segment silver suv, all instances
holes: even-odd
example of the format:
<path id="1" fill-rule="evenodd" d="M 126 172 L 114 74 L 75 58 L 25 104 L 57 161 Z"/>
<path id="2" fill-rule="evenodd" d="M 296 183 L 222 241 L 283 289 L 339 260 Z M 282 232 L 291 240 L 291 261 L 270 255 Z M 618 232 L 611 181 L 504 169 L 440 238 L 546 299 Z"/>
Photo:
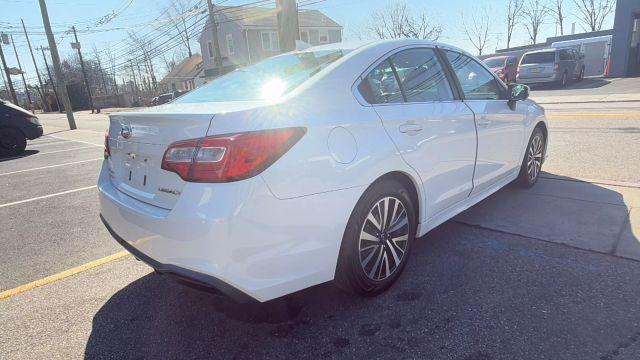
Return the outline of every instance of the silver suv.
<path id="1" fill-rule="evenodd" d="M 525 53 L 520 60 L 516 81 L 523 84 L 555 83 L 565 87 L 570 79 L 575 79 L 579 81 L 583 79 L 585 69 L 583 61 L 584 56 L 579 52 L 572 48 L 552 48 L 548 49 L 538 50 Z"/>

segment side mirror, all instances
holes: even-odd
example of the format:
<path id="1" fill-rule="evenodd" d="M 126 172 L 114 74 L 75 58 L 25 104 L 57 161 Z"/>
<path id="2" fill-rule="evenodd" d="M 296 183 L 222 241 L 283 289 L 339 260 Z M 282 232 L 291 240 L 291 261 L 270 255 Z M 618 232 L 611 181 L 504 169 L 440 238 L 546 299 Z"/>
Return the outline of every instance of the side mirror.
<path id="1" fill-rule="evenodd" d="M 508 86 L 507 94 L 508 92 L 508 104 L 511 109 L 515 110 L 517 101 L 526 100 L 529 96 L 529 87 L 523 84 L 511 83 Z"/>

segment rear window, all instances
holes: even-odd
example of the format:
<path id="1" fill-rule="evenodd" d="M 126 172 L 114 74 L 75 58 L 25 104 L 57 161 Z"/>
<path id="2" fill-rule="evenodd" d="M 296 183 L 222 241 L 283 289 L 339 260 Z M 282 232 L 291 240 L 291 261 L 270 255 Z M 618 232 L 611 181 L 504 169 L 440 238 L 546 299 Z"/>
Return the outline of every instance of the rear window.
<path id="1" fill-rule="evenodd" d="M 520 63 L 524 65 L 527 64 L 532 64 L 551 63 L 555 63 L 555 52 L 541 52 L 535 53 L 525 54 Z"/>
<path id="2" fill-rule="evenodd" d="M 330 50 L 289 54 L 273 57 L 253 65 L 242 68 L 216 79 L 189 93 L 177 99 L 174 103 L 190 103 L 236 101 L 267 100 L 276 98 L 289 92 L 330 64 L 344 56 L 349 50 Z"/>
<path id="3" fill-rule="evenodd" d="M 487 67 L 492 68 L 502 67 L 505 66 L 505 58 L 492 58 L 484 60 L 484 63 Z"/>

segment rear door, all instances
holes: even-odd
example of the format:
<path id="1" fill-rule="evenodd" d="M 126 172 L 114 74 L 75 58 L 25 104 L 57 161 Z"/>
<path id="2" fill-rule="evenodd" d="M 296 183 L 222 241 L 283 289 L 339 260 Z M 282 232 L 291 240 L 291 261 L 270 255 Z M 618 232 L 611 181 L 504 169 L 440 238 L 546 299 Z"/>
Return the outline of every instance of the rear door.
<path id="1" fill-rule="evenodd" d="M 405 161 L 416 170 L 420 177 L 426 194 L 425 220 L 467 197 L 471 189 L 476 150 L 476 133 L 472 112 L 458 99 L 449 83 L 441 62 L 434 48 L 421 47 L 401 50 L 381 62 L 363 78 L 360 88 L 365 91 L 367 101 L 372 104 L 379 115 L 387 132 Z"/>
<path id="2" fill-rule="evenodd" d="M 474 59 L 464 54 L 448 50 L 444 51 L 457 80 L 465 102 L 475 115 L 475 122 L 477 127 L 478 145 L 477 158 L 473 182 L 473 193 L 481 192 L 507 176 L 520 165 L 524 134 L 525 106 L 517 106 L 515 112 L 509 108 L 506 98 L 506 89 L 490 72 Z"/>
<path id="3" fill-rule="evenodd" d="M 560 49 L 559 52 L 559 60 L 561 72 L 562 75 L 562 71 L 566 71 L 569 79 L 576 77 L 576 63 L 572 51 L 569 49 Z"/>

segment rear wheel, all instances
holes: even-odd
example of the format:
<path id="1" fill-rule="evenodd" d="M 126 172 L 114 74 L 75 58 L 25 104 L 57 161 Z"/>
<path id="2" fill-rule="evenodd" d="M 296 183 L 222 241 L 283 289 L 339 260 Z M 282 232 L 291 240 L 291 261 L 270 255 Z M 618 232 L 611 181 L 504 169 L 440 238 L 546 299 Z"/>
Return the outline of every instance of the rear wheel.
<path id="1" fill-rule="evenodd" d="M 566 72 L 563 72 L 562 76 L 561 77 L 560 83 L 560 87 L 565 88 L 568 82 L 568 76 Z"/>
<path id="2" fill-rule="evenodd" d="M 25 150 L 26 146 L 26 139 L 23 133 L 19 130 L 12 128 L 0 128 L 0 156 L 12 156 L 17 155 L 21 153 Z"/>
<path id="3" fill-rule="evenodd" d="M 375 296 L 388 288 L 397 280 L 408 260 L 410 249 L 415 237 L 417 224 L 415 212 L 409 193 L 399 181 L 388 179 L 373 184 L 362 197 L 357 204 L 350 218 L 343 237 L 335 279 L 338 286 L 344 290 L 364 296 Z"/>
<path id="4" fill-rule="evenodd" d="M 525 153 L 521 166 L 520 172 L 516 181 L 518 185 L 526 188 L 531 187 L 536 183 L 539 177 L 544 157 L 545 145 L 545 137 L 541 127 L 536 127 L 532 134 Z"/>

